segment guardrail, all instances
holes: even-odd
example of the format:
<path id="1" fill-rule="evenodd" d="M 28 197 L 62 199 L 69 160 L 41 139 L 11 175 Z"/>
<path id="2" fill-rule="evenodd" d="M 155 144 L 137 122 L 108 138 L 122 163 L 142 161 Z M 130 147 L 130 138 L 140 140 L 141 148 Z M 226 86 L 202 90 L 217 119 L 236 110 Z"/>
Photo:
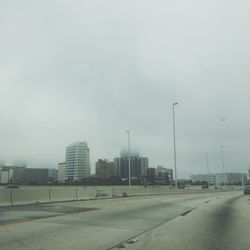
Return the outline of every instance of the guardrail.
<path id="1" fill-rule="evenodd" d="M 105 187 L 67 187 L 63 188 L 59 187 L 31 188 L 9 189 L 0 188 L 0 206 L 10 206 L 26 204 L 45 203 L 51 202 L 66 201 L 72 201 L 89 199 L 119 197 L 142 195 L 178 194 L 191 193 L 218 192 L 227 191 L 231 191 L 232 189 L 190 189 L 171 189 L 168 187 L 150 187 L 134 186 L 130 187 L 126 186 Z"/>

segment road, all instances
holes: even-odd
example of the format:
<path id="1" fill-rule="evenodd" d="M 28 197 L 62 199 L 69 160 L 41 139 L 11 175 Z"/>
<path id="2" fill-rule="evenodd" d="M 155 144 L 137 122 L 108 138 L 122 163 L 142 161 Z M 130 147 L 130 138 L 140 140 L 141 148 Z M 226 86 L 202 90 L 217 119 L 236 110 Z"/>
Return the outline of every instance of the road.
<path id="1" fill-rule="evenodd" d="M 117 249 L 122 248 L 134 250 L 146 250 L 153 249 L 160 250 L 173 249 L 177 250 L 182 249 L 198 250 L 205 249 L 225 249 L 250 250 L 250 196 L 243 196 L 241 191 L 204 194 L 189 194 L 146 196 L 96 200 L 33 205 L 8 208 L 0 208 L 0 249 L 45 250 L 59 250 L 77 249 L 82 250 Z"/>

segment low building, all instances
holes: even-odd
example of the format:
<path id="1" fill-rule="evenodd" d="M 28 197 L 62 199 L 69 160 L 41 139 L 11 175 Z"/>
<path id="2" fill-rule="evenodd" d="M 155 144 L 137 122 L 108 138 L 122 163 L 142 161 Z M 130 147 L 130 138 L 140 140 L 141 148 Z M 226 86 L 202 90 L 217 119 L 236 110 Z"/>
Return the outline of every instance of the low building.
<path id="1" fill-rule="evenodd" d="M 14 183 L 20 185 L 45 185 L 49 183 L 50 182 L 56 182 L 57 180 L 57 169 L 39 168 L 28 168 L 25 166 L 4 166 L 0 168 L 0 184 L 5 184 Z"/>
<path id="2" fill-rule="evenodd" d="M 208 178 L 208 174 L 203 174 L 191 175 L 190 178 L 193 183 L 197 183 L 208 182 L 209 179 L 209 184 L 214 185 L 241 185 L 242 183 L 242 176 L 245 174 L 241 173 L 218 173 L 216 174 L 209 174 L 209 176 Z"/>
<path id="3" fill-rule="evenodd" d="M 203 182 L 208 182 L 209 180 L 209 184 L 212 185 L 217 185 L 217 179 L 216 174 L 209 174 L 209 177 L 208 174 L 198 174 L 196 175 L 191 175 L 190 178 L 193 183 L 197 183 L 201 184 Z"/>
<path id="4" fill-rule="evenodd" d="M 12 178 L 13 178 L 13 169 L 9 169 L 3 168 L 2 170 L 1 168 L 0 177 L 0 183 L 2 184 L 6 184 L 10 183 Z"/>
<path id="5" fill-rule="evenodd" d="M 58 170 L 56 169 L 48 169 L 48 181 L 49 183 L 53 183 L 57 182 L 57 180 Z"/>
<path id="6" fill-rule="evenodd" d="M 0 184 L 5 184 L 14 183 L 15 176 L 14 175 L 15 169 L 19 169 L 21 167 L 17 166 L 12 166 L 12 165 L 10 166 L 1 166 L 0 169 Z"/>
<path id="7" fill-rule="evenodd" d="M 45 168 L 24 168 L 24 179 L 23 179 L 21 184 L 24 185 L 44 185 L 48 184 L 49 174 L 49 169 Z"/>

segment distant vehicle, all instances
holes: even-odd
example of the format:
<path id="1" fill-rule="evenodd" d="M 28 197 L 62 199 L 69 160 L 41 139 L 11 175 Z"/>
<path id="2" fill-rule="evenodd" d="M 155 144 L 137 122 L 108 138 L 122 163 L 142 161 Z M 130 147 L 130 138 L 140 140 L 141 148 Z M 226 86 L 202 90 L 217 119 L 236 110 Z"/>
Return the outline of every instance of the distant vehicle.
<path id="1" fill-rule="evenodd" d="M 20 186 L 13 184 L 11 184 L 4 187 L 7 189 L 19 189 L 20 187 Z"/>
<path id="2" fill-rule="evenodd" d="M 218 189 L 222 189 L 222 187 L 220 186 L 216 186 L 213 188 Z"/>
<path id="3" fill-rule="evenodd" d="M 244 188 L 244 195 L 250 194 L 250 185 L 246 186 Z"/>

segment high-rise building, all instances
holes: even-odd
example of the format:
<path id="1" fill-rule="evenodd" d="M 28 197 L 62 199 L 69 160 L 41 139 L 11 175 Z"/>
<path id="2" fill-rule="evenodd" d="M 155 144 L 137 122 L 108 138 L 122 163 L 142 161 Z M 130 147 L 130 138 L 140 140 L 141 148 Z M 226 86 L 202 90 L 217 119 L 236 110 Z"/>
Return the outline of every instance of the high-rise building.
<path id="1" fill-rule="evenodd" d="M 146 173 L 146 179 L 147 183 L 153 185 L 155 183 L 155 179 L 156 169 L 154 168 L 147 168 Z"/>
<path id="2" fill-rule="evenodd" d="M 162 166 L 157 166 L 157 168 L 155 170 L 155 175 L 158 176 L 166 176 L 167 175 L 166 170 L 167 169 Z"/>
<path id="3" fill-rule="evenodd" d="M 131 177 L 134 178 L 141 178 L 146 175 L 146 170 L 148 167 L 148 158 L 144 157 L 140 157 L 139 153 L 137 152 L 131 152 L 130 155 L 130 159 Z M 116 172 L 116 176 L 120 177 L 121 178 L 128 178 L 129 174 L 129 154 L 123 150 L 121 153 L 121 157 L 119 158 L 115 158 L 114 161 L 114 168 Z"/>
<path id="4" fill-rule="evenodd" d="M 72 181 L 77 180 L 77 181 L 83 178 L 89 177 L 90 175 L 90 170 L 89 153 L 89 149 L 87 143 L 88 142 L 79 142 L 81 141 L 70 144 L 66 149 L 66 177 L 67 179 Z"/>
<path id="5" fill-rule="evenodd" d="M 156 176 L 159 177 L 165 177 L 166 181 L 165 179 L 165 182 L 170 185 L 173 183 L 173 170 L 171 169 L 166 168 L 162 166 L 157 166 L 156 171 Z"/>

